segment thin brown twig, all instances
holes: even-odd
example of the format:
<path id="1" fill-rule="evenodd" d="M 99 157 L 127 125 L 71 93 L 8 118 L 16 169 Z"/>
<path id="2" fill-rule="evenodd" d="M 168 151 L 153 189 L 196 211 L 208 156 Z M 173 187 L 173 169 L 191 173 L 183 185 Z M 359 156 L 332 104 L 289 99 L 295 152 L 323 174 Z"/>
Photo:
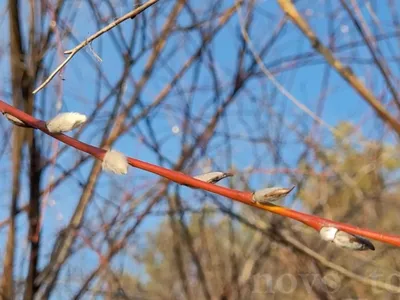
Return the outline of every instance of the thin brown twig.
<path id="1" fill-rule="evenodd" d="M 46 86 L 56 75 L 73 57 L 76 54 L 83 48 L 89 44 L 94 40 L 103 34 L 107 32 L 116 26 L 125 21 L 129 19 L 132 19 L 141 13 L 145 10 L 159 1 L 160 0 L 149 0 L 149 1 L 130 12 L 119 18 L 91 36 L 79 44 L 79 45 L 72 49 L 65 51 L 64 54 L 69 54 L 69 56 L 50 74 L 44 82 L 33 91 L 33 94 L 35 94 Z"/>
<path id="2" fill-rule="evenodd" d="M 371 279 L 364 276 L 359 275 L 349 270 L 330 261 L 322 256 L 316 252 L 312 250 L 300 242 L 295 238 L 291 236 L 286 233 L 281 232 L 279 233 L 282 237 L 282 238 L 298 250 L 311 257 L 326 267 L 333 270 L 346 277 L 357 281 L 365 285 L 378 288 L 384 290 L 394 293 L 400 293 L 400 288 L 394 285 L 390 284 L 380 281 Z"/>
<path id="3" fill-rule="evenodd" d="M 336 129 L 328 124 L 320 118 L 305 105 L 302 103 L 285 88 L 276 78 L 272 73 L 265 65 L 262 60 L 260 56 L 256 51 L 246 29 L 244 25 L 244 18 L 241 13 L 239 4 L 237 8 L 239 23 L 243 39 L 244 39 L 248 46 L 250 51 L 252 54 L 256 62 L 259 66 L 261 70 L 279 91 L 298 107 L 301 110 L 311 117 L 312 119 L 328 129 L 333 135 L 337 135 L 338 133 Z"/>
<path id="4" fill-rule="evenodd" d="M 347 12 L 350 18 L 366 44 L 376 65 L 380 71 L 393 97 L 393 99 L 398 108 L 400 108 L 400 102 L 398 94 L 390 78 L 391 74 L 388 66 L 378 55 L 380 53 L 379 49 L 377 45 L 374 47 L 371 40 L 370 36 L 371 36 L 367 26 L 363 19 L 358 6 L 356 3 L 353 3 L 353 11 L 345 1 L 341 0 L 341 4 Z M 359 21 L 354 14 L 358 14 L 362 20 Z"/>
<path id="5" fill-rule="evenodd" d="M 379 289 L 385 290 L 391 292 L 398 293 L 400 292 L 400 288 L 396 286 L 382 281 L 376 280 L 371 279 L 353 272 L 348 269 L 334 263 L 325 258 L 321 255 L 299 241 L 291 235 L 290 235 L 288 231 L 279 228 L 273 233 L 278 236 L 277 243 L 283 243 L 288 244 L 300 252 L 309 257 L 315 260 L 324 266 L 339 273 L 347 278 L 355 280 L 367 286 L 375 287 Z M 224 207 L 218 204 L 220 211 L 232 218 L 238 221 L 248 227 L 266 235 L 268 233 L 260 224 L 252 222 L 243 218 L 243 217 L 238 214 L 228 210 Z M 246 284 L 245 280 L 242 285 Z M 243 276 L 246 277 L 246 274 Z"/>
<path id="6" fill-rule="evenodd" d="M 309 40 L 313 48 L 323 55 L 326 61 L 346 80 L 375 111 L 379 117 L 393 129 L 400 138 L 400 122 L 394 117 L 388 111 L 382 104 L 354 73 L 350 67 L 345 65 L 333 55 L 331 50 L 324 46 L 306 21 L 300 14 L 291 0 L 276 0 L 284 12 L 289 16 L 292 21 L 303 33 Z"/>

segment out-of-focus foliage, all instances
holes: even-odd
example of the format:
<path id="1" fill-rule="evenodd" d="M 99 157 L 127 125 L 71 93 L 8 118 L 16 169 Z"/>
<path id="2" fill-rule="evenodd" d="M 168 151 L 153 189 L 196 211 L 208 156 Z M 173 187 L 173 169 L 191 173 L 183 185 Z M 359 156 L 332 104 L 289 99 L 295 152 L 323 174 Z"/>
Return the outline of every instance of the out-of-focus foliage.
<path id="1" fill-rule="evenodd" d="M 395 130 L 315 48 L 323 44 L 365 87 L 380 105 L 398 120 L 400 103 L 397 90 L 400 80 L 399 21 L 400 1 L 385 0 L 355 1 L 292 1 L 319 40 L 312 43 L 274 1 L 242 1 L 212 0 L 160 1 L 133 19 L 129 19 L 103 34 L 79 51 L 47 86 L 33 97 L 32 92 L 66 57 L 64 53 L 141 4 L 137 1 L 114 0 L 46 1 L 0 1 L 0 98 L 41 120 L 49 120 L 59 112 L 76 111 L 88 115 L 88 123 L 70 134 L 83 142 L 120 151 L 129 156 L 192 175 L 214 171 L 233 172 L 235 176 L 218 183 L 238 190 L 253 191 L 273 186 L 296 187 L 286 200 L 277 203 L 324 217 L 384 232 L 399 233 L 399 187 L 400 151 Z M 195 189 L 178 185 L 153 174 L 130 168 L 126 176 L 115 176 L 101 172 L 101 162 L 29 129 L 17 129 L 0 115 L 1 222 L 0 241 L 2 276 L 0 282 L 1 296 L 47 299 L 86 299 L 92 296 L 110 299 L 364 299 L 397 299 L 399 295 L 374 287 L 376 281 L 398 287 L 400 265 L 398 249 L 377 243 L 375 252 L 357 253 L 341 249 L 321 240 L 316 232 L 298 223 Z M 245 30 L 251 43 L 244 39 Z"/>
<path id="2" fill-rule="evenodd" d="M 202 284 L 205 284 L 214 299 L 265 299 L 266 295 L 280 299 L 291 299 L 294 294 L 298 297 L 325 297 L 336 299 L 349 296 L 372 295 L 378 297 L 387 295 L 383 290 L 363 285 L 323 265 L 317 263 L 290 244 L 282 237 L 287 230 L 282 221 L 244 208 L 243 213 L 249 216 L 253 223 L 264 229 L 262 233 L 237 219 L 234 223 L 226 216 L 222 218 L 205 209 L 185 221 L 175 216 L 163 222 L 157 231 L 148 233 L 146 246 L 137 259 L 144 265 L 145 273 L 141 287 L 149 297 L 184 299 L 192 298 L 205 299 Z M 396 231 L 398 216 L 398 211 L 387 207 L 397 207 L 398 184 L 390 184 L 396 181 L 400 160 L 396 147 L 390 144 L 379 144 L 360 137 L 364 142 L 356 146 L 347 142 L 357 131 L 350 122 L 340 124 L 337 128 L 341 134 L 332 146 L 318 148 L 318 158 L 311 163 L 299 162 L 298 169 L 313 175 L 305 176 L 298 197 L 305 209 L 341 221 L 351 221 L 356 224 L 367 227 L 371 222 L 388 231 Z M 373 255 L 374 264 L 366 264 L 369 257 L 341 249 L 321 240 L 316 232 L 297 227 L 291 234 L 295 236 L 304 235 L 303 243 L 311 246 L 332 262 L 343 266 L 357 274 L 361 269 L 367 278 L 379 280 L 396 285 L 400 274 L 395 270 L 400 261 L 396 257 L 396 250 L 387 249 L 384 255 Z M 206 279 L 203 283 L 196 267 L 196 260 L 201 264 Z"/>

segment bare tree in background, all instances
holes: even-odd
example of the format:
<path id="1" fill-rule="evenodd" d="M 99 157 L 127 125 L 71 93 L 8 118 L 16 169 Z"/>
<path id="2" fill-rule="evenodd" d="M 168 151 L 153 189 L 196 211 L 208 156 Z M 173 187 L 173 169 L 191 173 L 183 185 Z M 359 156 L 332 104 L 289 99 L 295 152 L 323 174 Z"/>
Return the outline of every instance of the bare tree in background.
<path id="1" fill-rule="evenodd" d="M 61 111 L 80 111 L 88 116 L 87 124 L 71 135 L 75 138 L 105 149 L 114 148 L 129 155 L 172 170 L 194 175 L 220 170 L 232 172 L 234 176 L 224 180 L 229 188 L 250 192 L 268 186 L 296 186 L 294 196 L 280 204 L 330 219 L 384 232 L 396 233 L 399 222 L 397 218 L 400 162 L 398 140 L 400 134 L 398 82 L 399 4 L 395 1 L 213 1 L 112 1 L 10 0 L 1 6 L 0 67 L 2 71 L 1 100 L 39 119 L 48 120 Z M 264 299 L 268 297 L 320 299 L 365 298 L 397 299 L 399 291 L 399 261 L 394 246 L 378 243 L 375 252 L 349 252 L 324 241 L 313 230 L 299 223 L 195 189 L 134 169 L 124 178 L 103 173 L 101 162 L 38 131 L 10 125 L 5 118 L 0 118 L 1 142 L 0 154 L 2 201 L 1 243 L 3 272 L 0 283 L 2 299 L 82 299 L 100 297 L 108 299 Z"/>

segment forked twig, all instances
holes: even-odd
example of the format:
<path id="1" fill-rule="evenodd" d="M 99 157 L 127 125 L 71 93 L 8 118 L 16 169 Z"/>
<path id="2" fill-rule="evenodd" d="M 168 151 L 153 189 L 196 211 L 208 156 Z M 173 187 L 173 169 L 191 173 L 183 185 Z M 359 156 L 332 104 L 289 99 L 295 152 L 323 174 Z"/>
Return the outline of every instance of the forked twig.
<path id="1" fill-rule="evenodd" d="M 69 54 L 67 58 L 48 76 L 44 82 L 33 91 L 33 94 L 35 94 L 46 86 L 56 75 L 73 57 L 77 53 L 83 48 L 89 44 L 94 40 L 103 34 L 107 32 L 116 26 L 125 21 L 129 19 L 132 19 L 154 4 L 160 0 L 149 0 L 149 1 L 140 6 L 132 11 L 117 19 L 102 29 L 98 31 L 82 42 L 74 48 L 69 50 L 65 50 L 64 54 Z"/>

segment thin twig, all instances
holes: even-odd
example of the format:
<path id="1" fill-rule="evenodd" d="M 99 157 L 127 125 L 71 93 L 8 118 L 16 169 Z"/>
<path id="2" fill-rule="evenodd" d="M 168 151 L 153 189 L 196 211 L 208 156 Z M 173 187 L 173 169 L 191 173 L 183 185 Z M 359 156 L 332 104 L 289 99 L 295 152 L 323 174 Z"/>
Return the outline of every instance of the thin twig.
<path id="1" fill-rule="evenodd" d="M 353 9 L 349 7 L 349 6 L 345 1 L 341 0 L 341 4 L 347 12 L 355 27 L 360 34 L 368 48 L 374 61 L 376 65 L 380 71 L 393 97 L 393 99 L 398 108 L 400 108 L 400 103 L 399 96 L 391 80 L 391 74 L 390 70 L 385 61 L 380 58 L 380 51 L 377 44 L 374 46 L 371 40 L 371 35 L 365 21 L 362 16 L 356 3 L 353 3 Z M 358 21 L 355 15 L 359 15 L 360 21 Z"/>
<path id="2" fill-rule="evenodd" d="M 285 88 L 268 69 L 263 62 L 260 56 L 256 51 L 254 46 L 248 34 L 244 24 L 244 19 L 241 13 L 240 7 L 238 4 L 237 8 L 239 23 L 243 39 L 244 39 L 248 46 L 250 51 L 261 70 L 279 91 L 298 107 L 300 109 L 321 125 L 327 128 L 333 134 L 338 136 L 338 131 L 334 128 L 328 124 L 314 113 L 306 106 L 302 103 Z"/>
<path id="3" fill-rule="evenodd" d="M 300 251 L 316 260 L 323 265 L 335 271 L 344 276 L 357 281 L 365 285 L 378 288 L 384 290 L 394 293 L 400 293 L 400 288 L 394 285 L 390 284 L 380 281 L 371 279 L 364 276 L 359 275 L 349 270 L 330 261 L 322 256 L 316 252 L 312 250 L 297 240 L 297 239 L 283 232 L 278 233 L 289 243 L 294 247 Z"/>
<path id="4" fill-rule="evenodd" d="M 350 279 L 355 280 L 367 286 L 375 287 L 384 290 L 395 293 L 400 293 L 400 288 L 394 285 L 386 283 L 382 281 L 376 280 L 371 279 L 361 275 L 359 275 L 345 268 L 330 261 L 311 249 L 307 246 L 302 243 L 295 238 L 286 230 L 278 229 L 275 234 L 279 236 L 278 243 L 279 239 L 283 239 L 284 242 L 289 244 L 296 249 L 304 254 L 317 261 L 321 264 L 328 268 L 329 268 Z M 264 229 L 259 224 L 250 222 L 239 215 L 228 210 L 224 207 L 219 206 L 220 210 L 232 218 L 239 221 L 246 226 L 259 232 L 265 234 L 269 233 Z"/>
<path id="5" fill-rule="evenodd" d="M 64 54 L 69 54 L 65 61 L 62 62 L 47 78 L 42 84 L 33 91 L 33 94 L 35 94 L 46 86 L 56 75 L 73 57 L 77 53 L 83 48 L 89 44 L 94 40 L 100 36 L 113 28 L 123 22 L 129 19 L 132 19 L 145 10 L 160 0 L 150 0 L 132 11 L 119 18 L 91 36 L 74 48 L 66 51 L 65 50 Z"/>
<path id="6" fill-rule="evenodd" d="M 400 122 L 391 114 L 388 111 L 385 107 L 362 82 L 353 72 L 351 68 L 345 65 L 335 57 L 330 49 L 324 46 L 304 18 L 300 14 L 291 0 L 276 0 L 282 9 L 290 18 L 295 25 L 300 29 L 310 42 L 312 47 L 319 52 L 332 67 L 344 78 L 374 110 L 380 118 L 392 128 L 400 138 Z"/>

